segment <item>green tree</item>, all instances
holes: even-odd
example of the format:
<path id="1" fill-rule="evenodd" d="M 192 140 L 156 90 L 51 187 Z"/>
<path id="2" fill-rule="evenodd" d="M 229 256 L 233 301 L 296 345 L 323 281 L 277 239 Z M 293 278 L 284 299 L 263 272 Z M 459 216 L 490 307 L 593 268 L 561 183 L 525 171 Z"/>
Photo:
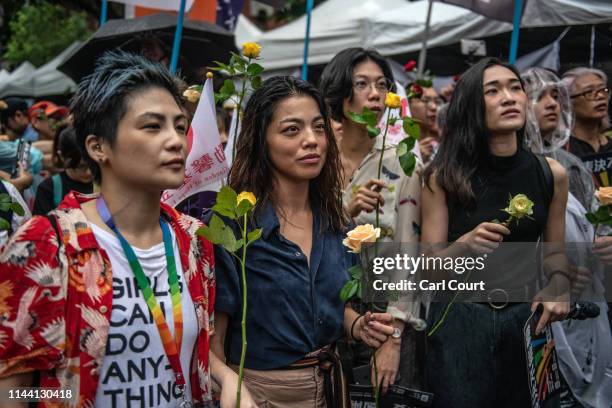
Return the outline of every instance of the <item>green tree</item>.
<path id="1" fill-rule="evenodd" d="M 37 66 L 44 64 L 76 40 L 82 40 L 88 37 L 90 33 L 88 27 L 86 14 L 82 12 L 66 11 L 62 6 L 50 4 L 46 0 L 33 4 L 25 5 L 14 15 L 9 24 L 11 33 L 4 56 L 5 60 L 14 66 L 26 60 Z"/>

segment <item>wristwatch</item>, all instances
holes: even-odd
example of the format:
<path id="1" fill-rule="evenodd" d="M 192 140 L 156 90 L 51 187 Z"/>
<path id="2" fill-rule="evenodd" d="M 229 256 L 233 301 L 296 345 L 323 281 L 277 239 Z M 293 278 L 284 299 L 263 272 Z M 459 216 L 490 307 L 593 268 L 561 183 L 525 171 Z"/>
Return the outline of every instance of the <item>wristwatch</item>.
<path id="1" fill-rule="evenodd" d="M 390 336 L 395 339 L 400 339 L 402 335 L 402 331 L 399 328 L 395 327 L 392 335 Z"/>

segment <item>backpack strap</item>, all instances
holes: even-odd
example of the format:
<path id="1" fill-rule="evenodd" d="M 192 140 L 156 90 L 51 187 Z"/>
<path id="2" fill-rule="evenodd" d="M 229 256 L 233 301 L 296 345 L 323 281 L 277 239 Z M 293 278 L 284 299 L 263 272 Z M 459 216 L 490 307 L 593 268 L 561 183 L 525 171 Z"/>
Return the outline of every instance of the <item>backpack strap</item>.
<path id="1" fill-rule="evenodd" d="M 52 176 L 53 188 L 54 206 L 57 207 L 60 203 L 63 197 L 62 184 L 61 178 L 60 174 L 56 174 Z"/>
<path id="2" fill-rule="evenodd" d="M 542 169 L 545 181 L 546 187 L 545 193 L 546 193 L 549 203 L 553 201 L 552 200 L 554 195 L 554 177 L 552 171 L 548 162 L 545 156 L 536 154 L 535 155 L 539 162 Z"/>

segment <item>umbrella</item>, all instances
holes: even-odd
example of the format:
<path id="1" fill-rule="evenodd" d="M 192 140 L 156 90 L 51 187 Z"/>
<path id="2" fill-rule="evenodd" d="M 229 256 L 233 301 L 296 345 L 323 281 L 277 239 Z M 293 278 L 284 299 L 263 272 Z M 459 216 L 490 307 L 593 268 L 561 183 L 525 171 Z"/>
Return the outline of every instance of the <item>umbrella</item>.
<path id="1" fill-rule="evenodd" d="M 157 14 L 135 19 L 118 19 L 110 20 L 102 26 L 80 47 L 72 52 L 58 68 L 77 82 L 92 71 L 96 60 L 107 50 L 118 49 L 148 54 L 155 59 L 169 62 L 171 54 L 177 17 L 169 14 Z M 214 60 L 225 62 L 229 61 L 230 51 L 236 51 L 233 33 L 208 22 L 186 20 L 184 24 L 181 45 L 179 67 L 180 73 L 192 81 L 201 81 L 202 77 L 195 72 L 199 68 L 211 65 Z"/>

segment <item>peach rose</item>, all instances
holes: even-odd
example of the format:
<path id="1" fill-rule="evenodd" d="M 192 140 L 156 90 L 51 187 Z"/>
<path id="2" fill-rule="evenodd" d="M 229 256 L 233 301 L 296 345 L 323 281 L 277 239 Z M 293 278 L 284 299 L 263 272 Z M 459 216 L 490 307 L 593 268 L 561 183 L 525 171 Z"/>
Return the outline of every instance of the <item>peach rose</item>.
<path id="1" fill-rule="evenodd" d="M 600 187 L 595 193 L 596 198 L 597 198 L 601 205 L 607 206 L 608 205 L 612 205 L 612 187 Z"/>
<path id="2" fill-rule="evenodd" d="M 375 228 L 370 224 L 366 224 L 364 225 L 360 225 L 355 228 L 347 233 L 347 237 L 343 240 L 343 244 L 351 250 L 350 252 L 356 253 L 360 253 L 361 249 L 362 243 L 375 242 L 380 236 L 380 228 Z"/>

